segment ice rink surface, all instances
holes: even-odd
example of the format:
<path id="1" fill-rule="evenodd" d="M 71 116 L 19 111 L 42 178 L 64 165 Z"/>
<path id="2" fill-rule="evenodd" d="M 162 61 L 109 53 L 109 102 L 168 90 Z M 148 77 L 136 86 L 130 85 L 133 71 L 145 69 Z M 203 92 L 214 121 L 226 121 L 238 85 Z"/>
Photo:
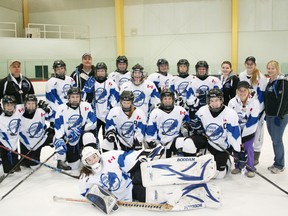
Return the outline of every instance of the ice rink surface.
<path id="1" fill-rule="evenodd" d="M 0 210 L 1 216 L 18 216 L 22 215 L 33 216 L 48 216 L 52 215 L 71 216 L 78 216 L 83 215 L 88 216 L 105 215 L 88 203 L 81 203 L 62 201 L 53 201 L 53 195 L 62 197 L 77 198 L 82 198 L 79 193 L 78 184 L 78 180 L 54 171 L 44 166 L 43 166 L 20 185 L 0 202 Z M 141 209 L 130 209 L 122 207 L 116 212 L 110 214 L 117 216 L 137 215 L 138 216 L 171 215 L 183 216 L 189 214 L 196 216 L 204 216 L 211 215 L 215 216 L 242 215 L 273 215 L 286 212 L 288 208 L 288 195 L 281 191 L 270 183 L 257 175 L 253 178 L 249 178 L 245 176 L 228 174 L 224 179 L 211 181 L 221 187 L 222 195 L 221 201 L 223 205 L 218 209 L 208 208 L 178 212 L 167 212 L 149 211 Z M 288 192 L 288 168 L 280 174 L 272 174 L 267 169 L 273 162 L 273 151 L 270 137 L 265 127 L 265 140 L 260 158 L 260 163 L 257 167 L 257 171 Z M 0 185 L 0 198 L 4 195 L 32 171 L 27 168 L 22 168 L 21 172 L 13 174 L 4 180 Z M 42 162 L 53 153 L 53 149 L 49 147 L 45 147 L 42 151 Z M 288 162 L 288 129 L 286 128 L 284 138 L 284 142 L 286 150 L 286 165 Z M 56 166 L 56 158 L 50 160 L 46 163 L 52 166 Z M 0 167 L 0 175 L 4 173 Z"/>

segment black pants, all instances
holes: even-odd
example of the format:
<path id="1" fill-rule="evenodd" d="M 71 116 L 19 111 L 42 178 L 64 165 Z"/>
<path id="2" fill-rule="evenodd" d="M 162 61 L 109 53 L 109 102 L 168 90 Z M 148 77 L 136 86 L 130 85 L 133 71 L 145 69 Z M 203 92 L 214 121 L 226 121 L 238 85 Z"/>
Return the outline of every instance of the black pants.
<path id="1" fill-rule="evenodd" d="M 0 155 L 1 155 L 3 169 L 4 171 L 4 173 L 9 173 L 12 168 L 17 164 L 19 160 L 18 159 L 18 155 L 1 148 L 0 151 L 1 151 Z M 2 145 L 3 147 L 3 145 L 1 142 L 0 145 Z"/>
<path id="2" fill-rule="evenodd" d="M 141 202 L 145 202 L 146 200 L 146 189 L 142 184 L 142 180 L 140 167 L 137 169 L 132 173 L 131 174 L 133 187 L 132 192 L 132 196 L 133 200 Z"/>
<path id="3" fill-rule="evenodd" d="M 229 158 L 229 156 L 227 152 L 219 151 L 214 148 L 210 145 L 208 145 L 208 149 L 210 153 L 214 156 L 214 159 L 216 163 L 217 170 L 222 171 L 224 171 L 226 166 L 227 161 Z M 231 151 L 231 149 L 226 149 L 229 151 Z"/>
<path id="4" fill-rule="evenodd" d="M 105 128 L 106 124 L 102 121 L 99 119 L 97 119 L 97 134 L 99 138 L 99 131 L 101 127 L 102 129 L 102 137 L 104 140 L 105 132 Z"/>
<path id="5" fill-rule="evenodd" d="M 42 147 L 41 145 L 39 148 L 34 151 L 32 150 L 27 156 L 35 160 L 40 161 L 40 155 Z M 22 162 L 24 164 L 28 166 L 34 166 L 40 164 L 31 160 L 29 160 L 25 158 L 24 158 Z M 21 143 L 20 142 L 20 146 L 22 146 L 21 151 L 22 149 L 22 154 L 26 155 L 30 150 L 27 149 L 26 146 Z"/>

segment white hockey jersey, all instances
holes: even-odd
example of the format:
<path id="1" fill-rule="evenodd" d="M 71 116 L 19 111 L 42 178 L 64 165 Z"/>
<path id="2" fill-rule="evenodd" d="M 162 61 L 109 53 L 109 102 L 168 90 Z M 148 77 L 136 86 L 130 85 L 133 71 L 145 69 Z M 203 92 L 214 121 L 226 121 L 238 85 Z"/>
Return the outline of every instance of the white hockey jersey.
<path id="1" fill-rule="evenodd" d="M 240 128 L 238 122 L 238 116 L 236 111 L 226 106 L 222 112 L 215 118 L 212 116 L 208 104 L 199 109 L 196 113 L 196 117 L 200 119 L 205 131 L 205 134 L 209 137 L 208 141 L 210 145 L 219 151 L 224 151 L 215 144 L 216 143 L 226 149 L 232 146 L 235 151 L 239 152 L 240 150 L 241 141 L 240 132 Z"/>
<path id="2" fill-rule="evenodd" d="M 173 78 L 174 77 L 170 74 L 168 72 L 166 76 L 160 73 L 156 72 L 151 74 L 146 78 L 149 80 L 153 82 L 154 82 L 154 83 L 158 90 L 161 89 L 161 90 L 165 88 L 171 88 L 171 83 Z"/>
<path id="3" fill-rule="evenodd" d="M 187 99 L 187 94 L 189 85 L 192 80 L 194 76 L 192 75 L 186 76 L 188 77 L 183 78 L 179 76 L 173 76 L 171 83 L 171 89 L 172 91 L 177 93 L 177 96 L 182 98 L 183 99 L 183 103 L 185 103 Z"/>
<path id="4" fill-rule="evenodd" d="M 143 142 L 145 133 L 147 118 L 145 113 L 141 109 L 137 108 L 133 111 L 132 115 L 129 117 L 124 113 L 121 107 L 115 107 L 111 109 L 106 118 L 106 126 L 105 130 L 106 132 L 114 129 L 116 131 L 117 135 L 117 136 L 123 144 L 131 148 L 133 145 L 133 138 L 135 137 L 137 138 L 139 142 Z"/>
<path id="5" fill-rule="evenodd" d="M 206 105 L 206 96 L 208 92 L 210 89 L 214 89 L 216 88 L 221 89 L 222 87 L 220 80 L 217 77 L 213 76 L 208 76 L 206 79 L 202 80 L 197 77 L 198 76 L 193 76 L 188 88 L 187 97 L 187 103 L 189 106 L 194 105 L 195 102 L 197 98 L 201 101 L 198 102 L 200 107 L 204 105 Z"/>
<path id="6" fill-rule="evenodd" d="M 128 90 L 133 92 L 134 98 L 134 103 L 133 101 L 134 106 L 141 109 L 142 109 L 148 116 L 151 110 L 151 106 L 154 107 L 158 104 L 160 103 L 160 96 L 158 91 L 155 85 L 152 81 L 148 80 L 144 80 L 143 83 L 137 86 L 132 83 L 132 81 L 129 81 L 123 84 L 120 90 L 120 95 L 124 90 Z"/>
<path id="7" fill-rule="evenodd" d="M 108 76 L 108 79 L 112 79 L 115 82 L 119 89 L 121 88 L 122 84 L 123 84 L 128 81 L 131 80 L 131 72 L 129 71 L 124 74 L 120 73 L 116 71 L 111 72 Z"/>
<path id="8" fill-rule="evenodd" d="M 84 98 L 86 97 L 85 95 L 88 94 L 93 93 L 94 96 L 91 104 L 93 109 L 95 112 L 97 118 L 104 122 L 107 115 L 110 109 L 110 107 L 114 107 L 118 105 L 120 98 L 119 94 L 119 90 L 115 82 L 111 79 L 107 79 L 105 82 L 101 83 L 97 82 L 94 77 L 89 77 L 89 78 L 86 82 L 83 91 L 84 91 Z"/>
<path id="9" fill-rule="evenodd" d="M 59 105 L 64 104 L 66 103 L 68 99 L 67 94 L 68 90 L 72 87 L 75 87 L 76 85 L 74 79 L 66 75 L 64 80 L 59 78 L 53 77 L 48 80 L 46 84 L 46 101 L 52 109 L 55 115 L 56 110 Z"/>
<path id="10" fill-rule="evenodd" d="M 167 145 L 180 135 L 180 129 L 183 122 L 188 122 L 190 119 L 186 111 L 183 107 L 179 106 L 174 106 L 174 109 L 169 113 L 167 113 L 159 108 L 154 109 L 151 113 L 148 121 L 145 138 L 146 142 L 149 142 L 157 140 L 163 145 Z"/>
<path id="11" fill-rule="evenodd" d="M 45 134 L 45 131 L 47 127 L 45 121 L 47 118 L 48 120 L 48 114 L 46 114 L 44 110 L 40 108 L 37 108 L 34 115 L 32 119 L 27 118 L 23 116 L 22 115 L 20 131 L 19 133 L 20 137 L 20 142 L 25 145 L 25 147 L 29 150 L 34 149 L 32 150 L 37 150 L 45 141 L 47 138 L 47 134 Z"/>
<path id="12" fill-rule="evenodd" d="M 139 155 L 143 151 L 132 151 L 126 152 L 119 150 L 111 150 L 101 154 L 101 165 L 102 169 L 98 173 L 94 173 L 87 176 L 81 175 L 79 184 L 81 196 L 85 196 L 90 187 L 95 184 L 108 190 L 112 192 L 116 196 L 118 200 L 130 202 L 132 201 L 132 187 L 133 187 L 129 172 L 136 163 Z"/>
<path id="13" fill-rule="evenodd" d="M 19 131 L 21 124 L 21 118 L 24 112 L 24 107 L 21 103 L 21 105 L 16 105 L 16 109 L 13 115 L 9 117 L 10 116 L 5 116 L 4 111 L 0 116 L 0 133 L 1 131 L 0 138 L 0 142 L 6 147 L 15 151 L 17 149 L 19 138 Z"/>
<path id="14" fill-rule="evenodd" d="M 257 84 L 253 86 L 252 86 L 254 90 L 254 93 L 256 93 L 258 100 L 260 104 L 260 111 L 261 113 L 264 109 L 264 95 L 265 91 L 268 81 L 268 79 L 261 73 L 260 72 L 260 76 L 257 80 Z M 251 86 L 251 80 L 250 82 L 251 75 L 248 75 L 247 70 L 245 70 L 239 74 L 239 80 L 242 81 L 247 81 Z"/>
<path id="15" fill-rule="evenodd" d="M 70 134 L 72 128 L 82 128 L 84 132 L 85 131 L 88 131 L 96 129 L 96 125 L 97 119 L 94 113 L 90 104 L 86 102 L 81 102 L 78 108 L 74 109 L 66 105 L 68 104 L 63 104 L 59 106 L 56 112 L 55 121 L 55 140 L 65 138 L 63 139 L 67 141 Z M 70 146 L 74 146 L 80 141 L 78 140 L 74 142 L 69 142 Z"/>
<path id="16" fill-rule="evenodd" d="M 236 96 L 230 100 L 228 106 L 229 107 L 233 109 L 237 112 L 239 120 L 239 124 L 241 128 L 241 138 L 251 135 L 255 133 L 258 125 L 258 118 L 260 111 L 260 106 L 259 102 L 255 96 L 253 97 L 249 97 L 244 107 L 243 105 L 239 97 L 240 96 Z"/>

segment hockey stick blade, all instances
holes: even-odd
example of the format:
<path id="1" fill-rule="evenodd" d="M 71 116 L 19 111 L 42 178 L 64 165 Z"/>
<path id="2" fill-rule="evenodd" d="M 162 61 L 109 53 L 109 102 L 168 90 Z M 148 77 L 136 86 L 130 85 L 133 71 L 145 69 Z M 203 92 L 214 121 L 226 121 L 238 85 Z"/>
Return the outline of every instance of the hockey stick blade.
<path id="1" fill-rule="evenodd" d="M 141 208 L 149 210 L 154 210 L 167 211 L 171 211 L 173 208 L 173 206 L 169 204 L 160 204 L 154 203 L 136 202 L 131 202 L 117 201 L 117 203 L 120 207 L 121 206 L 129 208 Z M 53 201 L 68 201 L 75 202 L 90 203 L 88 200 L 84 199 L 67 198 L 63 197 L 59 197 L 55 195 L 53 197 Z"/>

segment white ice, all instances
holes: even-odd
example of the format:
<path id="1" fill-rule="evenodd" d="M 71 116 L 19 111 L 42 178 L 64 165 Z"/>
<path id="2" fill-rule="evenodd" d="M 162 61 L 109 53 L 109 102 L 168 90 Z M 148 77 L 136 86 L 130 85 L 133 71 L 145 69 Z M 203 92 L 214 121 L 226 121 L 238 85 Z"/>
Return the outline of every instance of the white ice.
<path id="1" fill-rule="evenodd" d="M 38 216 L 48 216 L 52 215 L 71 216 L 78 216 L 83 215 L 87 216 L 104 215 L 91 205 L 86 203 L 82 203 L 62 201 L 56 202 L 52 199 L 54 195 L 62 197 L 76 198 L 80 198 L 78 186 L 78 180 L 54 171 L 43 166 L 20 185 L 0 202 L 0 210 L 1 216 L 15 216 L 19 215 Z M 211 215 L 215 216 L 240 215 L 271 215 L 282 214 L 288 210 L 288 195 L 257 175 L 253 178 L 249 178 L 245 176 L 228 174 L 223 180 L 213 180 L 213 182 L 221 187 L 222 193 L 222 206 L 216 209 L 210 208 L 206 208 L 184 212 L 163 212 L 149 211 L 141 209 L 129 209 L 122 207 L 116 212 L 111 214 L 117 216 L 131 215 L 146 216 L 162 215 L 171 216 L 169 215 L 185 216 L 190 213 L 196 216 L 204 216 Z M 257 167 L 257 171 L 288 192 L 288 169 L 279 174 L 272 174 L 266 168 L 272 164 L 274 155 L 270 138 L 265 126 L 265 133 L 264 144 L 260 158 L 260 163 Z M 32 171 L 27 168 L 22 168 L 21 172 L 13 174 L 4 180 L 0 185 L 0 198 L 3 196 Z M 49 147 L 44 147 L 41 159 L 43 161 L 53 153 L 53 149 Z M 284 142 L 286 149 L 286 163 L 288 163 L 287 148 L 288 150 L 288 129 L 286 129 L 284 137 Z M 46 163 L 55 167 L 56 163 L 55 158 Z M 3 174 L 1 167 L 0 174 Z"/>

